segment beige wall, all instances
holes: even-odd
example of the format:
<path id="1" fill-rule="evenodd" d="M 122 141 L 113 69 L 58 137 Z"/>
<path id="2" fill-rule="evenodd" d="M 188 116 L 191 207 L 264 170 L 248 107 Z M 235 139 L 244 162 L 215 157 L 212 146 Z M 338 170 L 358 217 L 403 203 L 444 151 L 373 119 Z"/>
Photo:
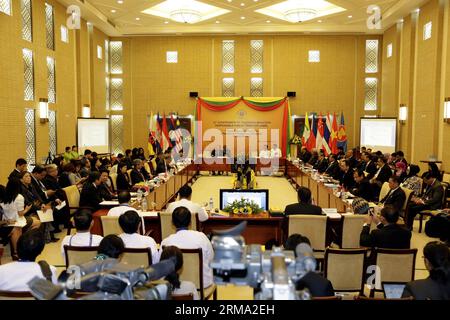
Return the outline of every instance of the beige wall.
<path id="1" fill-rule="evenodd" d="M 400 124 L 399 137 L 399 148 L 404 150 L 408 159 L 414 163 L 420 164 L 423 170 L 427 167 L 419 161 L 428 159 L 433 154 L 443 161 L 442 169 L 449 170 L 448 163 L 449 153 L 448 148 L 450 133 L 449 125 L 443 123 L 443 107 L 444 97 L 450 96 L 450 85 L 449 70 L 450 58 L 448 38 L 450 27 L 448 16 L 450 11 L 448 1 L 431 0 L 421 7 L 419 13 L 414 13 L 404 18 L 404 22 L 393 26 L 383 34 L 385 47 L 389 41 L 400 43 L 400 51 L 394 50 L 394 56 L 390 59 L 383 58 L 383 107 L 389 114 L 398 116 L 399 105 L 402 103 L 408 105 L 408 118 L 405 124 Z M 432 21 L 432 39 L 423 40 L 424 25 Z M 399 85 L 395 84 L 399 81 Z"/>
<path id="2" fill-rule="evenodd" d="M 92 102 L 90 96 L 96 97 L 94 105 L 105 104 L 105 86 L 104 65 L 102 74 L 94 62 L 94 88 L 90 87 L 91 81 L 90 76 L 88 36 L 86 22 L 82 20 L 82 30 L 69 31 L 69 44 L 61 41 L 61 25 L 66 24 L 67 17 L 65 8 L 56 1 L 33 0 L 33 39 L 32 43 L 22 40 L 22 26 L 20 1 L 13 1 L 13 12 L 11 16 L 0 13 L 0 41 L 2 45 L 0 52 L 0 109 L 1 113 L 0 122 L 0 133 L 3 138 L 0 142 L 0 148 L 2 152 L 2 159 L 0 169 L 0 183 L 5 183 L 8 175 L 13 169 L 15 160 L 20 157 L 25 157 L 25 129 L 24 112 L 25 108 L 36 108 L 36 158 L 38 162 L 46 158 L 49 148 L 49 130 L 48 123 L 40 124 L 38 102 L 40 98 L 47 98 L 47 71 L 46 56 L 55 57 L 56 73 L 56 104 L 49 104 L 49 109 L 57 111 L 57 152 L 63 152 L 65 146 L 76 144 L 76 118 L 81 112 L 81 104 Z M 23 87 L 24 88 L 22 49 L 27 48 L 33 51 L 34 63 L 35 101 L 24 101 Z M 46 2 L 54 6 L 55 51 L 47 49 L 46 44 L 44 7 Z M 94 28 L 94 42 L 100 42 L 107 37 Z"/>
<path id="3" fill-rule="evenodd" d="M 197 91 L 202 96 L 222 96 L 222 77 L 235 77 L 235 95 L 240 96 L 250 96 L 250 78 L 254 76 L 264 77 L 264 96 L 285 96 L 288 91 L 296 91 L 298 96 L 290 101 L 292 114 L 303 115 L 307 112 L 344 112 L 350 147 L 359 143 L 359 117 L 363 116 L 364 95 L 365 41 L 369 37 L 359 36 L 278 36 L 198 37 L 137 37 L 124 40 L 124 47 L 131 55 L 130 59 L 126 58 L 123 67 L 131 72 L 123 72 L 127 78 L 123 83 L 131 92 L 132 102 L 124 106 L 125 112 L 132 112 L 132 128 L 129 122 L 124 132 L 132 137 L 132 145 L 145 145 L 148 133 L 147 129 L 148 125 L 147 116 L 152 112 L 178 112 L 182 115 L 194 114 L 195 100 L 189 98 L 189 91 Z M 262 75 L 251 75 L 250 70 L 250 42 L 252 40 L 264 40 L 264 68 Z M 235 40 L 235 74 L 222 74 L 222 40 Z M 321 63 L 308 63 L 308 50 L 321 50 Z M 166 51 L 178 51 L 178 64 L 167 64 L 165 60 Z M 381 48 L 382 38 L 376 36 L 371 38 L 379 39 Z M 380 75 L 382 67 L 379 62 Z M 381 94 L 381 83 L 379 87 Z"/>
<path id="4" fill-rule="evenodd" d="M 91 104 L 93 117 L 103 117 L 115 114 L 124 114 L 124 147 L 146 146 L 148 133 L 148 115 L 152 112 L 177 112 L 182 115 L 193 114 L 195 101 L 188 96 L 190 91 L 198 91 L 201 96 L 220 96 L 222 92 L 222 78 L 232 76 L 221 72 L 222 60 L 222 40 L 235 39 L 235 94 L 248 96 L 250 92 L 250 39 L 264 39 L 264 73 L 264 96 L 284 96 L 287 91 L 297 91 L 297 97 L 290 100 L 293 115 L 302 115 L 306 112 L 344 112 L 350 147 L 359 144 L 359 118 L 365 115 L 397 116 L 400 102 L 408 105 L 408 120 L 399 129 L 399 147 L 405 151 L 407 158 L 416 163 L 435 153 L 445 163 L 449 156 L 450 126 L 442 121 L 443 99 L 450 96 L 450 76 L 449 1 L 431 0 L 422 7 L 418 18 L 413 14 L 406 16 L 403 23 L 389 27 L 382 36 L 347 35 L 343 36 L 238 36 L 142 37 L 111 39 L 123 41 L 123 112 L 106 110 L 105 65 L 104 43 L 109 37 L 93 27 L 91 32 L 84 20 L 80 30 L 71 31 L 68 45 L 60 41 L 60 28 L 67 18 L 64 7 L 54 0 L 47 0 L 55 7 L 55 51 L 48 50 L 45 45 L 44 0 L 34 0 L 33 5 L 33 43 L 23 41 L 21 35 L 20 1 L 14 1 L 13 16 L 0 14 L 0 39 L 2 46 L 0 53 L 0 101 L 0 132 L 5 138 L 0 143 L 0 147 L 4 152 L 0 174 L 0 181 L 4 181 L 16 158 L 25 156 L 24 108 L 38 108 L 37 99 L 47 97 L 47 80 L 46 57 L 53 56 L 56 60 L 56 80 L 57 102 L 49 107 L 57 112 L 58 152 L 62 152 L 64 147 L 75 143 L 76 120 L 83 104 Z M 368 38 L 380 40 L 378 111 L 364 112 L 365 42 Z M 22 48 L 28 48 L 34 51 L 35 81 L 35 101 L 27 102 L 23 100 L 23 69 Z M 48 124 L 40 124 L 36 111 L 37 161 L 41 160 L 49 152 Z M 422 41 L 423 25 L 429 21 L 433 23 L 433 39 Z M 307 61 L 308 50 L 321 50 L 321 62 L 313 65 Z M 166 64 L 165 51 L 178 50 L 178 64 Z M 387 60 L 386 53 L 388 43 L 393 43 L 393 56 Z M 97 45 L 103 47 L 103 59 L 97 59 Z"/>

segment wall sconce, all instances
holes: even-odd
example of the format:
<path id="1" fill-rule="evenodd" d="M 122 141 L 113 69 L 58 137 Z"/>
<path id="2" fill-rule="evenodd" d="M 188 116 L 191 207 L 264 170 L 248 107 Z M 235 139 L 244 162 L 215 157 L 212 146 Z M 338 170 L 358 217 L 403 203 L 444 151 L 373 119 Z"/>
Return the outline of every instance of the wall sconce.
<path id="1" fill-rule="evenodd" d="M 408 108 L 405 104 L 401 104 L 399 110 L 399 121 L 401 124 L 405 124 L 407 119 L 408 112 Z"/>
<path id="2" fill-rule="evenodd" d="M 89 104 L 85 104 L 84 106 L 83 104 L 82 111 L 82 117 L 85 118 L 90 118 L 91 116 L 91 109 Z"/>
<path id="3" fill-rule="evenodd" d="M 450 97 L 446 97 L 448 98 L 445 98 L 444 107 L 444 122 L 449 123 L 450 123 Z"/>
<path id="4" fill-rule="evenodd" d="M 48 99 L 40 98 L 39 101 L 39 109 L 40 121 L 41 123 L 45 123 L 49 121 L 48 103 Z"/>

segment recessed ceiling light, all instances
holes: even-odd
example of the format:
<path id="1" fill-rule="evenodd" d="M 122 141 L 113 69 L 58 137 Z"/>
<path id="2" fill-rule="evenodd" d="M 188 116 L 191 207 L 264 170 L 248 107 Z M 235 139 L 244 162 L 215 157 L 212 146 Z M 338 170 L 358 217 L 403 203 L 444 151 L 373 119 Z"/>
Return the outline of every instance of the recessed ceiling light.
<path id="1" fill-rule="evenodd" d="M 123 4 L 123 1 L 122 0 L 118 0 L 117 3 L 119 4 Z"/>
<path id="2" fill-rule="evenodd" d="M 220 21 L 216 20 L 218 21 L 215 21 L 216 24 L 220 23 Z"/>
<path id="3" fill-rule="evenodd" d="M 349 15 L 348 18 L 352 18 L 352 15 Z"/>
<path id="4" fill-rule="evenodd" d="M 138 21 L 141 19 L 138 17 L 135 19 Z"/>
<path id="5" fill-rule="evenodd" d="M 242 3 L 239 5 L 244 6 L 245 6 L 245 3 Z"/>
<path id="6" fill-rule="evenodd" d="M 116 13 L 116 10 L 114 9 L 111 10 L 112 13 Z"/>
<path id="7" fill-rule="evenodd" d="M 239 17 L 243 20 L 246 18 L 243 16 Z"/>
<path id="8" fill-rule="evenodd" d="M 254 0 L 254 2 L 258 2 L 258 0 Z"/>
<path id="9" fill-rule="evenodd" d="M 168 21 L 164 21 L 165 25 L 166 24 L 170 23 Z"/>
<path id="10" fill-rule="evenodd" d="M 417 13 L 421 12 L 420 11 L 420 8 L 419 8 L 414 11 Z"/>
<path id="11" fill-rule="evenodd" d="M 318 23 L 322 23 L 322 20 L 318 20 Z"/>
<path id="12" fill-rule="evenodd" d="M 228 2 L 232 2 L 232 0 L 228 0 Z"/>
<path id="13" fill-rule="evenodd" d="M 269 20 L 267 20 L 266 23 L 271 23 L 271 21 Z"/>

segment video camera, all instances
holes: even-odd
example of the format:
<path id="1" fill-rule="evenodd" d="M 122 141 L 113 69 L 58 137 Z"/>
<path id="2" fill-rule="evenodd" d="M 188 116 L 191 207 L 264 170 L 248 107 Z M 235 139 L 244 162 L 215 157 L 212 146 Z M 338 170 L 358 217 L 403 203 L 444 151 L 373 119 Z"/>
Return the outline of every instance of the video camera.
<path id="1" fill-rule="evenodd" d="M 213 236 L 212 243 L 215 254 L 214 260 L 211 264 L 214 276 L 214 283 L 219 284 L 232 283 L 236 285 L 246 285 L 256 289 L 255 298 L 261 300 L 310 300 L 311 296 L 308 290 L 296 291 L 296 284 L 307 272 L 313 272 L 316 268 L 316 261 L 312 254 L 312 250 L 310 246 L 304 243 L 300 244 L 296 249 L 297 257 L 296 259 L 293 251 L 284 251 L 279 248 L 275 248 L 271 251 L 262 252 L 260 245 L 252 245 L 246 246 L 245 241 L 241 234 L 245 228 L 247 223 L 245 221 L 232 229 L 223 231 L 216 231 Z"/>
<path id="2" fill-rule="evenodd" d="M 82 300 L 165 300 L 170 299 L 171 293 L 170 285 L 166 282 L 157 280 L 175 272 L 175 258 L 171 258 L 153 265 L 145 269 L 119 262 L 115 259 L 108 259 L 101 261 L 92 261 L 79 266 L 76 271 L 68 278 L 66 282 L 55 285 L 49 281 L 36 277 L 31 280 L 28 284 L 31 292 L 37 300 L 68 300 L 76 291 L 88 293 L 79 299 Z"/>

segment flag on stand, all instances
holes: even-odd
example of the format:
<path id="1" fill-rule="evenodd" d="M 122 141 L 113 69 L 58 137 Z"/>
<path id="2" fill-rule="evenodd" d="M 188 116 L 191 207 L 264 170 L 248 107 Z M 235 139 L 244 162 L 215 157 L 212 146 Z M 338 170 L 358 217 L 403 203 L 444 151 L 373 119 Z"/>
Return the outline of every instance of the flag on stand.
<path id="1" fill-rule="evenodd" d="M 158 113 L 155 126 L 156 126 L 155 135 L 155 141 L 157 146 L 157 150 L 154 150 L 158 153 L 162 151 L 162 136 L 161 121 L 159 113 Z"/>
<path id="2" fill-rule="evenodd" d="M 324 131 L 323 142 L 325 155 L 328 156 L 332 153 L 330 143 L 329 144 L 332 128 L 332 124 L 331 122 L 329 113 L 327 113 L 324 129 Z"/>
<path id="3" fill-rule="evenodd" d="M 314 112 L 312 116 L 311 127 L 311 131 L 308 144 L 309 146 L 308 150 L 312 150 L 312 149 L 316 148 L 316 139 L 317 127 L 315 123 L 315 117 Z"/>
<path id="4" fill-rule="evenodd" d="M 182 149 L 182 144 L 183 140 L 182 133 L 180 127 L 180 122 L 178 117 L 178 115 L 176 121 L 173 117 L 173 115 L 171 115 L 171 121 L 173 125 L 174 129 L 173 134 L 174 139 L 172 139 L 174 142 L 174 147 L 176 152 L 179 153 Z"/>
<path id="5" fill-rule="evenodd" d="M 345 153 L 347 150 L 347 140 L 345 124 L 343 112 L 342 111 L 340 119 L 340 123 L 337 138 L 337 145 L 338 147 L 342 147 Z"/>
<path id="6" fill-rule="evenodd" d="M 329 142 L 330 147 L 333 154 L 337 154 L 338 153 L 337 144 L 337 138 L 338 130 L 336 113 L 334 113 L 333 116 L 332 129 Z"/>
<path id="7" fill-rule="evenodd" d="M 317 122 L 317 127 L 316 144 L 316 148 L 318 152 L 324 148 L 323 143 L 324 130 L 323 125 L 322 116 L 320 112 Z"/>
<path id="8" fill-rule="evenodd" d="M 156 148 L 155 147 L 155 134 L 156 136 L 154 129 L 155 131 L 155 119 L 153 115 L 153 112 L 151 112 L 149 128 L 148 148 L 149 157 L 150 156 L 154 156 Z"/>
<path id="9" fill-rule="evenodd" d="M 164 152 L 170 147 L 172 147 L 172 145 L 170 141 L 168 127 L 166 117 L 164 112 L 162 122 L 162 141 L 161 145 L 162 147 L 162 151 Z"/>
<path id="10" fill-rule="evenodd" d="M 306 113 L 305 118 L 305 122 L 302 137 L 302 146 L 304 146 L 309 150 L 308 146 L 308 142 L 310 135 L 310 128 L 309 124 L 308 113 Z"/>

